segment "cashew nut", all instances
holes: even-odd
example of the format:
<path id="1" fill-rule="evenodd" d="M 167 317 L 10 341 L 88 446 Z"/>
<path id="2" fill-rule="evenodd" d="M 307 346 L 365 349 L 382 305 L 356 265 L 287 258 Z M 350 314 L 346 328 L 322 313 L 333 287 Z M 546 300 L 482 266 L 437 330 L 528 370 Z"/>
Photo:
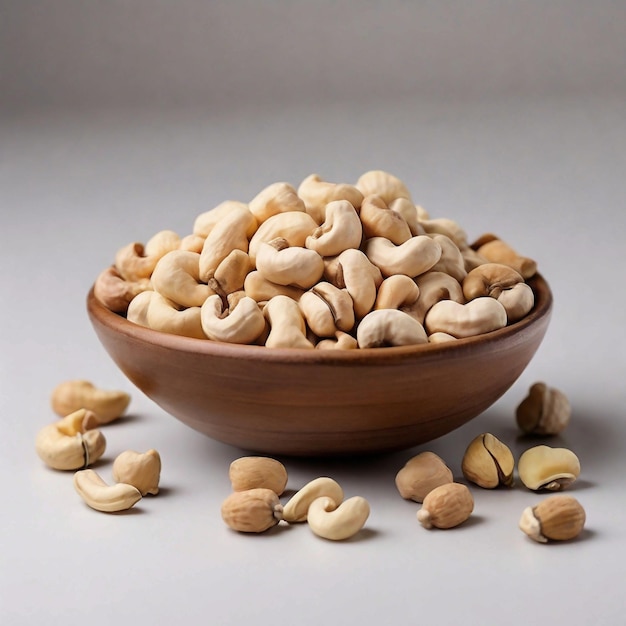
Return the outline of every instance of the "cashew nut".
<path id="1" fill-rule="evenodd" d="M 339 484 L 333 479 L 329 477 L 320 477 L 311 481 L 298 490 L 285 505 L 283 509 L 283 519 L 289 523 L 306 522 L 310 505 L 316 499 L 322 497 L 329 497 L 337 506 L 343 502 L 343 490 Z"/>
<path id="2" fill-rule="evenodd" d="M 412 345 L 427 343 L 428 339 L 423 326 L 414 318 L 405 312 L 394 309 L 381 309 L 372 311 L 363 318 L 357 328 L 357 341 L 360 348 L 369 348 Z"/>
<path id="3" fill-rule="evenodd" d="M 445 332 L 458 338 L 469 337 L 489 332 L 507 326 L 507 315 L 504 306 L 494 298 L 488 297 L 479 297 L 465 304 L 460 304 L 451 300 L 443 300 L 434 304 L 426 315 L 425 326 L 429 334 L 436 332 Z"/>
<path id="4" fill-rule="evenodd" d="M 215 293 L 213 289 L 206 284 L 200 282 L 199 275 L 200 254 L 188 251 L 175 250 L 165 254 L 157 263 L 152 274 L 152 283 L 154 290 L 181 307 L 191 307 L 200 306 L 211 295 Z"/>
<path id="5" fill-rule="evenodd" d="M 341 331 L 336 331 L 334 339 L 330 338 L 324 339 L 318 342 L 315 346 L 316 349 L 325 350 L 330 350 L 335 349 L 339 350 L 348 349 L 358 349 L 358 343 L 355 337 L 349 334 Z"/>
<path id="6" fill-rule="evenodd" d="M 269 185 L 255 196 L 249 203 L 248 208 L 257 220 L 259 225 L 274 215 L 285 212 L 299 211 L 304 212 L 305 208 L 304 202 L 298 195 L 293 186 L 284 182 L 278 182 Z"/>
<path id="7" fill-rule="evenodd" d="M 229 294 L 242 289 L 247 275 L 252 271 L 253 267 L 252 263 L 248 254 L 239 249 L 235 249 L 219 264 L 214 273 L 212 278 L 209 279 L 208 283 L 215 292 L 223 294 Z"/>
<path id="8" fill-rule="evenodd" d="M 290 246 L 303 247 L 308 236 L 312 234 L 319 225 L 308 213 L 299 211 L 293 211 L 286 213 L 280 213 L 269 218 L 259 226 L 257 230 L 251 238 L 248 252 L 253 264 L 255 264 L 257 252 L 261 244 L 265 243 L 280 237 L 286 239 Z"/>
<path id="9" fill-rule="evenodd" d="M 477 267 L 468 273 L 463 282 L 464 295 L 469 299 L 484 296 L 489 296 L 495 298 L 504 306 L 507 313 L 508 322 L 517 321 L 525 316 L 534 306 L 534 294 L 531 287 L 525 283 L 523 277 L 515 270 L 509 266 L 498 263 L 487 263 Z"/>
<path id="10" fill-rule="evenodd" d="M 240 298 L 235 308 L 225 307 L 222 299 L 218 294 L 208 297 L 201 308 L 201 319 L 202 329 L 208 338 L 217 341 L 242 344 L 253 343 L 265 329 L 265 320 L 264 315 L 255 300 L 247 296 Z"/>
<path id="11" fill-rule="evenodd" d="M 87 409 L 94 412 L 99 424 L 109 423 L 122 415 L 130 403 L 131 398 L 129 394 L 120 390 L 105 390 L 97 388 L 92 382 L 85 380 L 70 380 L 59 384 L 51 393 L 51 405 L 54 412 L 63 417 L 80 409 Z"/>
<path id="12" fill-rule="evenodd" d="M 247 275 L 244 281 L 243 289 L 248 296 L 252 297 L 255 301 L 260 302 L 268 301 L 276 295 L 286 295 L 297 302 L 305 291 L 297 287 L 285 285 L 279 285 L 264 278 L 259 271 L 255 270 Z"/>
<path id="13" fill-rule="evenodd" d="M 248 205 L 242 202 L 232 200 L 228 200 L 219 204 L 214 208 L 197 216 L 194 222 L 193 229 L 193 235 L 200 236 L 205 240 L 217 223 L 224 217 L 235 212 L 248 210 Z"/>
<path id="14" fill-rule="evenodd" d="M 270 331 L 265 343 L 266 347 L 285 348 L 314 348 L 313 344 L 307 339 L 305 322 L 297 302 L 285 295 L 278 295 L 267 302 L 263 310 L 263 314 L 270 324 Z"/>
<path id="15" fill-rule="evenodd" d="M 419 222 L 419 209 L 422 207 L 417 207 L 409 199 L 400 197 L 392 201 L 389 205 L 389 209 L 401 215 L 406 222 L 410 230 L 412 236 L 427 234 L 426 232 Z"/>
<path id="16" fill-rule="evenodd" d="M 347 200 L 357 211 L 360 207 L 363 199 L 362 193 L 355 187 L 348 184 L 327 182 L 322 180 L 320 176 L 316 174 L 312 174 L 301 182 L 298 188 L 298 194 L 304 202 L 307 211 L 314 219 L 318 224 L 325 220 L 325 209 L 326 205 L 334 201 L 343 200 Z"/>
<path id="17" fill-rule="evenodd" d="M 186 309 L 178 309 L 175 304 L 154 291 L 147 291 L 140 294 L 130 303 L 127 315 L 128 320 L 137 324 L 159 331 L 192 338 L 207 339 L 202 329 L 200 307 L 190 307 Z"/>
<path id="18" fill-rule="evenodd" d="M 532 277 L 537 271 L 537 265 L 535 261 L 529 258 L 520 255 L 508 244 L 492 234 L 485 234 L 471 246 L 476 250 L 478 254 L 484 257 L 490 262 L 500 263 L 511 267 L 521 274 L 524 279 Z"/>
<path id="19" fill-rule="evenodd" d="M 151 288 L 151 284 L 150 279 L 146 278 L 135 281 L 129 281 L 124 279 L 115 266 L 111 266 L 99 274 L 94 285 L 94 295 L 103 305 L 112 311 L 118 313 L 126 313 L 129 304 L 136 295 Z"/>
<path id="20" fill-rule="evenodd" d="M 360 496 L 351 497 L 338 505 L 332 498 L 324 496 L 314 500 L 310 505 L 308 511 L 307 522 L 313 533 L 320 537 L 331 540 L 345 540 L 357 534 L 363 527 L 370 513 L 370 507 L 368 501 Z"/>
<path id="21" fill-rule="evenodd" d="M 350 331 L 354 325 L 355 319 L 352 299 L 346 290 L 338 288 L 327 282 L 320 282 L 302 295 L 298 304 L 310 329 L 319 337 L 333 337 L 337 331 Z"/>
<path id="22" fill-rule="evenodd" d="M 75 489 L 89 507 L 102 512 L 116 512 L 128 510 L 140 500 L 142 496 L 139 490 L 130 484 L 120 483 L 109 485 L 93 470 L 86 469 L 75 473 L 73 481 Z"/>
<path id="23" fill-rule="evenodd" d="M 67 415 L 63 418 L 42 428 L 36 437 L 35 448 L 38 455 L 49 467 L 60 470 L 74 470 L 86 467 L 98 460 L 104 453 L 106 446 L 106 440 L 103 434 L 98 430 L 92 430 L 98 423 L 94 413 L 86 409 L 82 408 Z"/>
<path id="24" fill-rule="evenodd" d="M 412 237 L 412 233 L 405 219 L 399 212 L 391 210 L 387 204 L 378 196 L 365 196 L 361 206 L 360 213 L 360 219 L 363 227 L 363 231 L 365 238 L 382 237 L 390 240 L 393 244 L 400 245 Z"/>
<path id="25" fill-rule="evenodd" d="M 403 274 L 397 274 L 384 279 L 379 288 L 374 306 L 374 310 L 383 309 L 397 309 L 404 310 L 405 307 L 409 309 L 416 303 L 420 294 L 419 288 L 414 280 Z"/>
<path id="26" fill-rule="evenodd" d="M 453 300 L 461 304 L 466 302 L 461 286 L 457 280 L 443 272 L 429 271 L 415 278 L 415 281 L 420 291 L 418 299 L 415 306 L 411 307 L 410 314 L 423 323 L 427 313 L 434 304 L 442 300 Z"/>
<path id="27" fill-rule="evenodd" d="M 362 251 L 354 249 L 347 249 L 336 257 L 326 260 L 324 274 L 328 281 L 340 289 L 345 288 L 353 301 L 355 316 L 360 319 L 366 315 L 372 308 L 375 302 L 377 290 L 383 280 L 380 270 L 367 257 Z"/>
<path id="28" fill-rule="evenodd" d="M 179 249 L 183 250 L 187 250 L 192 252 L 201 253 L 206 238 L 200 235 L 191 234 L 182 238 L 179 245 Z"/>
<path id="29" fill-rule="evenodd" d="M 468 301 L 478 297 L 487 296 L 497 299 L 501 294 L 503 290 L 509 289 L 521 282 L 524 282 L 523 277 L 514 269 L 506 265 L 499 263 L 487 263 L 477 267 L 468 273 L 462 283 L 464 296 Z"/>
<path id="30" fill-rule="evenodd" d="M 133 242 L 119 249 L 115 256 L 115 267 L 121 276 L 126 280 L 133 282 L 149 278 L 159 258 L 145 256 L 144 245 L 138 242 Z"/>
<path id="31" fill-rule="evenodd" d="M 270 281 L 278 284 L 295 286 L 304 289 L 310 288 L 320 280 L 324 271 L 324 262 L 322 258 L 316 251 L 302 247 L 290 246 L 285 238 L 278 238 L 266 243 L 262 243 L 259 248 L 256 260 L 257 269 L 263 277 Z"/>
<path id="32" fill-rule="evenodd" d="M 408 189 L 400 179 L 390 173 L 380 170 L 373 170 L 365 173 L 359 178 L 355 186 L 366 197 L 372 195 L 378 195 L 388 206 L 394 200 L 398 198 L 405 198 L 411 200 L 411 195 Z"/>
<path id="33" fill-rule="evenodd" d="M 175 232 L 171 230 L 162 230 L 151 237 L 146 243 L 144 249 L 144 254 L 148 257 L 152 257 L 159 259 L 169 252 L 175 250 L 179 249 L 181 240 L 180 236 Z"/>
<path id="34" fill-rule="evenodd" d="M 324 223 L 305 239 L 305 247 L 316 251 L 322 256 L 335 256 L 349 248 L 358 248 L 361 243 L 363 232 L 361 221 L 353 205 L 348 200 L 337 200 L 326 205 Z"/>
<path id="35" fill-rule="evenodd" d="M 429 219 L 420 219 L 420 224 L 426 233 L 432 236 L 437 234 L 444 235 L 450 238 L 460 250 L 468 245 L 466 232 L 456 221 L 446 218 L 437 218 Z"/>
<path id="36" fill-rule="evenodd" d="M 155 449 L 151 449 L 144 453 L 140 453 L 133 450 L 127 450 L 118 455 L 114 461 L 112 471 L 114 480 L 118 483 L 124 483 L 129 484 L 137 488 L 143 497 L 147 494 L 157 495 L 159 491 L 159 485 L 161 469 L 161 459 L 159 454 Z"/>
<path id="37" fill-rule="evenodd" d="M 384 237 L 373 237 L 365 242 L 364 251 L 371 262 L 379 268 L 384 276 L 390 276 L 394 274 L 405 274 L 411 277 L 415 277 L 431 269 L 440 259 L 442 252 L 440 244 L 425 234 L 412 237 L 403 243 L 397 246 Z"/>
<path id="38" fill-rule="evenodd" d="M 200 255 L 199 270 L 199 277 L 202 282 L 206 282 L 218 266 L 235 248 L 247 252 L 249 245 L 249 239 L 257 229 L 257 220 L 247 208 L 234 208 L 218 220 L 206 238 Z"/>
<path id="39" fill-rule="evenodd" d="M 442 252 L 440 259 L 431 269 L 431 271 L 441 271 L 455 278 L 458 282 L 462 282 L 467 274 L 465 267 L 465 260 L 461 252 L 454 241 L 450 237 L 440 234 L 435 234 L 431 238 L 440 245 Z"/>

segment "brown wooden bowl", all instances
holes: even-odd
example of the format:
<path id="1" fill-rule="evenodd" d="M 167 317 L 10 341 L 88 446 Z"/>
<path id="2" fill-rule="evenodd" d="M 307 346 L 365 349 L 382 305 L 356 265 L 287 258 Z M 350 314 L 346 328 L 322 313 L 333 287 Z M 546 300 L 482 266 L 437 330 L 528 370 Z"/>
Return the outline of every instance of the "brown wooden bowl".
<path id="1" fill-rule="evenodd" d="M 104 307 L 90 291 L 87 302 L 88 315 L 103 346 L 129 380 L 167 412 L 208 437 L 254 452 L 278 455 L 311 456 L 359 454 L 405 449 L 435 439 L 461 426 L 488 408 L 510 388 L 531 360 L 546 333 L 552 309 L 552 296 L 549 286 L 540 275 L 528 281 L 535 293 L 535 307 L 524 319 L 505 328 L 483 335 L 442 344 L 338 351 L 283 349 L 237 345 L 171 335 L 139 326 Z"/>

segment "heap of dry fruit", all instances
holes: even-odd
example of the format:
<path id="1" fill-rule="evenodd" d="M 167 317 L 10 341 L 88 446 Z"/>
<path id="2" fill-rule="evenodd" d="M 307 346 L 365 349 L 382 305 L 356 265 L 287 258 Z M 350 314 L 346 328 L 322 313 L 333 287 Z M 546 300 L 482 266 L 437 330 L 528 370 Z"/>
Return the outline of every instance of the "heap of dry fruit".
<path id="1" fill-rule="evenodd" d="M 191 233 L 182 237 L 170 230 L 159 231 L 144 244 L 135 241 L 118 250 L 113 264 L 99 275 L 94 286 L 95 297 L 114 312 L 125 314 L 131 322 L 159 331 L 201 339 L 283 348 L 354 349 L 450 341 L 493 331 L 524 318 L 534 306 L 534 292 L 526 281 L 536 274 L 536 262 L 519 254 L 496 235 L 486 234 L 470 245 L 464 229 L 451 218 L 433 218 L 415 202 L 405 184 L 392 174 L 377 170 L 364 173 L 354 184 L 330 183 L 313 173 L 296 188 L 285 182 L 271 184 L 248 202 L 227 201 L 196 217 Z"/>

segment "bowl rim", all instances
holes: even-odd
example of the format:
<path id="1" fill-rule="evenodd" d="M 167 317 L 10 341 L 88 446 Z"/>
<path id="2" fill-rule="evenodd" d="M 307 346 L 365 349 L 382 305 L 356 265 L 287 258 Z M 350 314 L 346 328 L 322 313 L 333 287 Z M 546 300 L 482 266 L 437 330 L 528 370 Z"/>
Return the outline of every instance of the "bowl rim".
<path id="1" fill-rule="evenodd" d="M 518 334 L 552 313 L 553 299 L 551 289 L 541 274 L 537 273 L 526 281 L 531 287 L 535 295 L 535 305 L 524 318 L 503 328 L 479 335 L 440 343 L 428 343 L 406 346 L 363 348 L 351 350 L 321 350 L 297 348 L 269 348 L 260 345 L 236 344 L 181 336 L 151 329 L 128 321 L 124 315 L 111 311 L 95 297 L 93 285 L 89 290 L 86 303 L 90 319 L 129 338 L 175 351 L 222 358 L 245 359 L 261 362 L 293 362 L 313 364 L 332 364 L 369 365 L 429 355 L 451 356 L 476 347 L 489 345 Z"/>

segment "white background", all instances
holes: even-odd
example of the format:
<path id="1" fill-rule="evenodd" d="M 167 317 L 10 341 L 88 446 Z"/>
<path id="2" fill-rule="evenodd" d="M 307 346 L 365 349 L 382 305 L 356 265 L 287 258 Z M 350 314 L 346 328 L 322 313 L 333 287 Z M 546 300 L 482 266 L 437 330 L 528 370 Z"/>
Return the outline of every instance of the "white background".
<path id="1" fill-rule="evenodd" d="M 622 623 L 626 508 L 623 486 L 626 448 L 623 236 L 626 231 L 626 9 L 619 2 L 211 2 L 95 2 L 0 2 L 0 266 L 2 270 L 0 320 L 0 465 L 4 493 L 0 510 L 0 621 L 4 624 L 320 624 L 402 623 L 459 624 L 615 624 Z M 537 261 L 554 292 L 555 306 L 547 337 L 521 379 L 489 410 L 459 430 L 425 446 L 370 459 L 319 460 L 285 459 L 291 490 L 324 473 L 340 481 L 347 495 L 365 495 L 373 509 L 364 532 L 341 545 L 315 538 L 306 526 L 282 526 L 261 536 L 243 536 L 226 529 L 218 510 L 229 491 L 228 464 L 246 452 L 207 439 L 165 414 L 125 380 L 99 344 L 85 313 L 85 293 L 119 247 L 167 228 L 187 235 L 197 214 L 227 199 L 248 200 L 271 181 L 298 182 L 315 171 L 328 180 L 350 182 L 374 167 L 397 174 L 431 215 L 457 219 L 472 238 L 491 230 Z M 419 505 L 402 500 L 393 486 L 395 474 L 409 457 L 427 448 L 443 456 L 459 480 L 462 451 L 477 433 L 492 431 L 518 454 L 536 442 L 518 437 L 513 412 L 536 379 L 566 391 L 574 408 L 571 426 L 549 444 L 569 447 L 579 455 L 583 472 L 570 491 L 587 508 L 587 530 L 573 543 L 546 546 L 531 542 L 516 527 L 522 509 L 543 499 L 518 485 L 511 490 L 473 490 L 477 506 L 470 522 L 452 531 L 425 531 L 414 519 Z M 124 449 L 159 449 L 163 460 L 162 492 L 123 516 L 90 511 L 72 489 L 71 475 L 46 469 L 33 451 L 36 431 L 53 419 L 48 397 L 56 384 L 70 378 L 88 378 L 104 388 L 124 388 L 134 397 L 127 417 L 107 427 L 108 452 L 96 469 L 109 480 L 113 458 Z"/>

